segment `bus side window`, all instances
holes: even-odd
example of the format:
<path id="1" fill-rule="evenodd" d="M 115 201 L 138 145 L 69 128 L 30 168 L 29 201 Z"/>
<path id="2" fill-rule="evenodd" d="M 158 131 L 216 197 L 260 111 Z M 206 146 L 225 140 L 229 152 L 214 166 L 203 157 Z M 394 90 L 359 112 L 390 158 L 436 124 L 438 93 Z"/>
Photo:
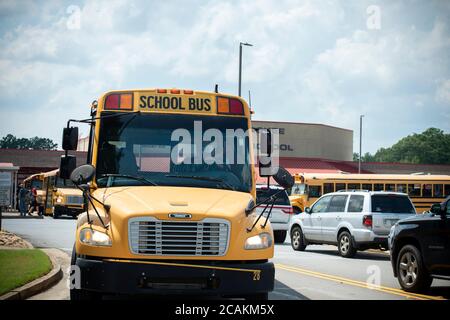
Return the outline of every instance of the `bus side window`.
<path id="1" fill-rule="evenodd" d="M 386 184 L 385 187 L 385 191 L 395 191 L 395 184 Z"/>
<path id="2" fill-rule="evenodd" d="M 372 185 L 373 184 L 362 184 L 362 189 L 365 190 L 371 191 L 373 190 Z"/>
<path id="3" fill-rule="evenodd" d="M 396 192 L 405 193 L 407 192 L 406 184 L 397 184 L 396 186 L 397 186 L 396 190 L 398 191 Z"/>
<path id="4" fill-rule="evenodd" d="M 374 184 L 374 191 L 384 191 L 384 185 L 382 184 Z"/>
<path id="5" fill-rule="evenodd" d="M 346 184 L 344 183 L 336 183 L 336 191 L 342 190 L 346 190 Z"/>
<path id="6" fill-rule="evenodd" d="M 450 184 L 445 184 L 444 187 L 444 197 L 446 197 L 450 195 Z"/>
<path id="7" fill-rule="evenodd" d="M 433 187 L 433 197 L 437 197 L 439 198 L 443 197 L 443 185 L 441 184 L 434 184 Z"/>
<path id="8" fill-rule="evenodd" d="M 421 193 L 421 185 L 419 184 L 408 184 L 408 195 L 412 197 L 420 197 Z"/>
<path id="9" fill-rule="evenodd" d="M 324 194 L 325 194 L 329 193 L 334 192 L 334 183 L 324 183 L 323 186 L 323 190 Z"/>
<path id="10" fill-rule="evenodd" d="M 430 184 L 424 184 L 422 190 L 422 196 L 425 197 L 432 197 L 432 185 Z"/>
<path id="11" fill-rule="evenodd" d="M 361 189 L 361 184 L 353 183 L 352 184 L 348 184 L 348 190 L 357 190 Z"/>
<path id="12" fill-rule="evenodd" d="M 320 197 L 322 194 L 321 190 L 321 186 L 309 186 L 309 196 L 312 197 Z"/>

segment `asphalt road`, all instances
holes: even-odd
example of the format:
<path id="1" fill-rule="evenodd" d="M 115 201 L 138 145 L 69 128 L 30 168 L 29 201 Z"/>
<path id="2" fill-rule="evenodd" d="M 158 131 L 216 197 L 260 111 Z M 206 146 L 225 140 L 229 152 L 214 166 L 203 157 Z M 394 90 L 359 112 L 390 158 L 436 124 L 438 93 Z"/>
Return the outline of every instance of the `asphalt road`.
<path id="1" fill-rule="evenodd" d="M 275 290 L 269 295 L 270 299 L 311 299 L 315 300 L 328 299 L 362 299 L 366 300 L 429 299 L 450 299 L 450 282 L 441 280 L 434 280 L 431 290 L 425 295 L 410 294 L 401 290 L 397 280 L 393 276 L 388 253 L 379 251 L 358 252 L 354 259 L 346 259 L 339 256 L 336 247 L 330 246 L 310 246 L 303 252 L 297 252 L 291 249 L 288 238 L 284 244 L 276 245 L 273 261 L 276 266 L 276 277 Z M 56 220 L 47 217 L 42 220 L 29 220 L 9 219 L 3 221 L 3 226 L 6 230 L 18 234 L 32 243 L 35 247 L 44 248 L 57 248 L 70 255 L 74 241 L 76 220 L 60 219 Z M 65 286 L 61 286 L 40 296 L 44 299 L 53 298 L 60 299 L 68 296 L 68 291 Z"/>

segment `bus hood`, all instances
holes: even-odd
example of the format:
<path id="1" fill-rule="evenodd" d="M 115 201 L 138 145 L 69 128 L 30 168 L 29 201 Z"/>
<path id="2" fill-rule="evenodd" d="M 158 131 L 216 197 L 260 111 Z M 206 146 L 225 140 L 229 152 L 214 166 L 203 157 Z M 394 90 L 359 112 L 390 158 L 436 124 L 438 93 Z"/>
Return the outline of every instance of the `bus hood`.
<path id="1" fill-rule="evenodd" d="M 252 198 L 251 194 L 247 193 L 228 190 L 200 188 L 172 187 L 132 186 L 134 187 L 117 187 L 97 190 L 94 194 L 96 198 L 111 206 L 110 209 L 111 219 L 115 221 L 115 217 L 128 218 L 140 216 L 152 216 L 162 220 L 173 220 L 174 218 L 168 215 L 172 213 L 185 213 L 191 215 L 190 221 L 196 221 L 204 219 L 205 217 L 228 218 L 238 215 L 245 217 L 244 210 L 247 205 Z"/>

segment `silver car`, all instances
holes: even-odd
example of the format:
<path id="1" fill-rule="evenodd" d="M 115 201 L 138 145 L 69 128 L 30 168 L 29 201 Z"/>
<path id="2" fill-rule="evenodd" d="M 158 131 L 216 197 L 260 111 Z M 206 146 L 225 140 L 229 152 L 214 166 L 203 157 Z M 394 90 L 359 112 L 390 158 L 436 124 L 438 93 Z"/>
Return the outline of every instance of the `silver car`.
<path id="1" fill-rule="evenodd" d="M 310 244 L 328 244 L 337 245 L 340 255 L 344 257 L 352 257 L 359 250 L 364 250 L 372 248 L 388 249 L 388 237 L 392 226 L 399 220 L 416 214 L 415 208 L 407 195 L 402 193 L 386 192 L 354 191 L 341 191 L 343 192 L 328 193 L 320 198 L 309 208 L 305 208 L 305 212 L 293 217 L 290 226 L 291 244 L 294 250 L 302 251 Z"/>

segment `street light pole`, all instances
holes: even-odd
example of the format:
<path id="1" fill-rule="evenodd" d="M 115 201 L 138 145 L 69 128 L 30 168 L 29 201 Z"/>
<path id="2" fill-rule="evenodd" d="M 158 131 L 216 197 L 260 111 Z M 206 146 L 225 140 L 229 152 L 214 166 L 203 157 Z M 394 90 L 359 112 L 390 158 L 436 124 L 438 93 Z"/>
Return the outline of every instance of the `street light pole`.
<path id="1" fill-rule="evenodd" d="M 358 171 L 359 175 L 361 173 L 361 169 L 362 145 L 362 119 L 364 116 L 365 115 L 360 115 L 360 135 L 359 152 L 359 156 Z"/>
<path id="2" fill-rule="evenodd" d="M 242 47 L 243 45 L 248 46 L 253 46 L 252 44 L 248 43 L 244 43 L 240 42 L 239 49 L 239 74 L 238 91 L 238 96 L 241 96 L 241 92 L 242 72 Z"/>

